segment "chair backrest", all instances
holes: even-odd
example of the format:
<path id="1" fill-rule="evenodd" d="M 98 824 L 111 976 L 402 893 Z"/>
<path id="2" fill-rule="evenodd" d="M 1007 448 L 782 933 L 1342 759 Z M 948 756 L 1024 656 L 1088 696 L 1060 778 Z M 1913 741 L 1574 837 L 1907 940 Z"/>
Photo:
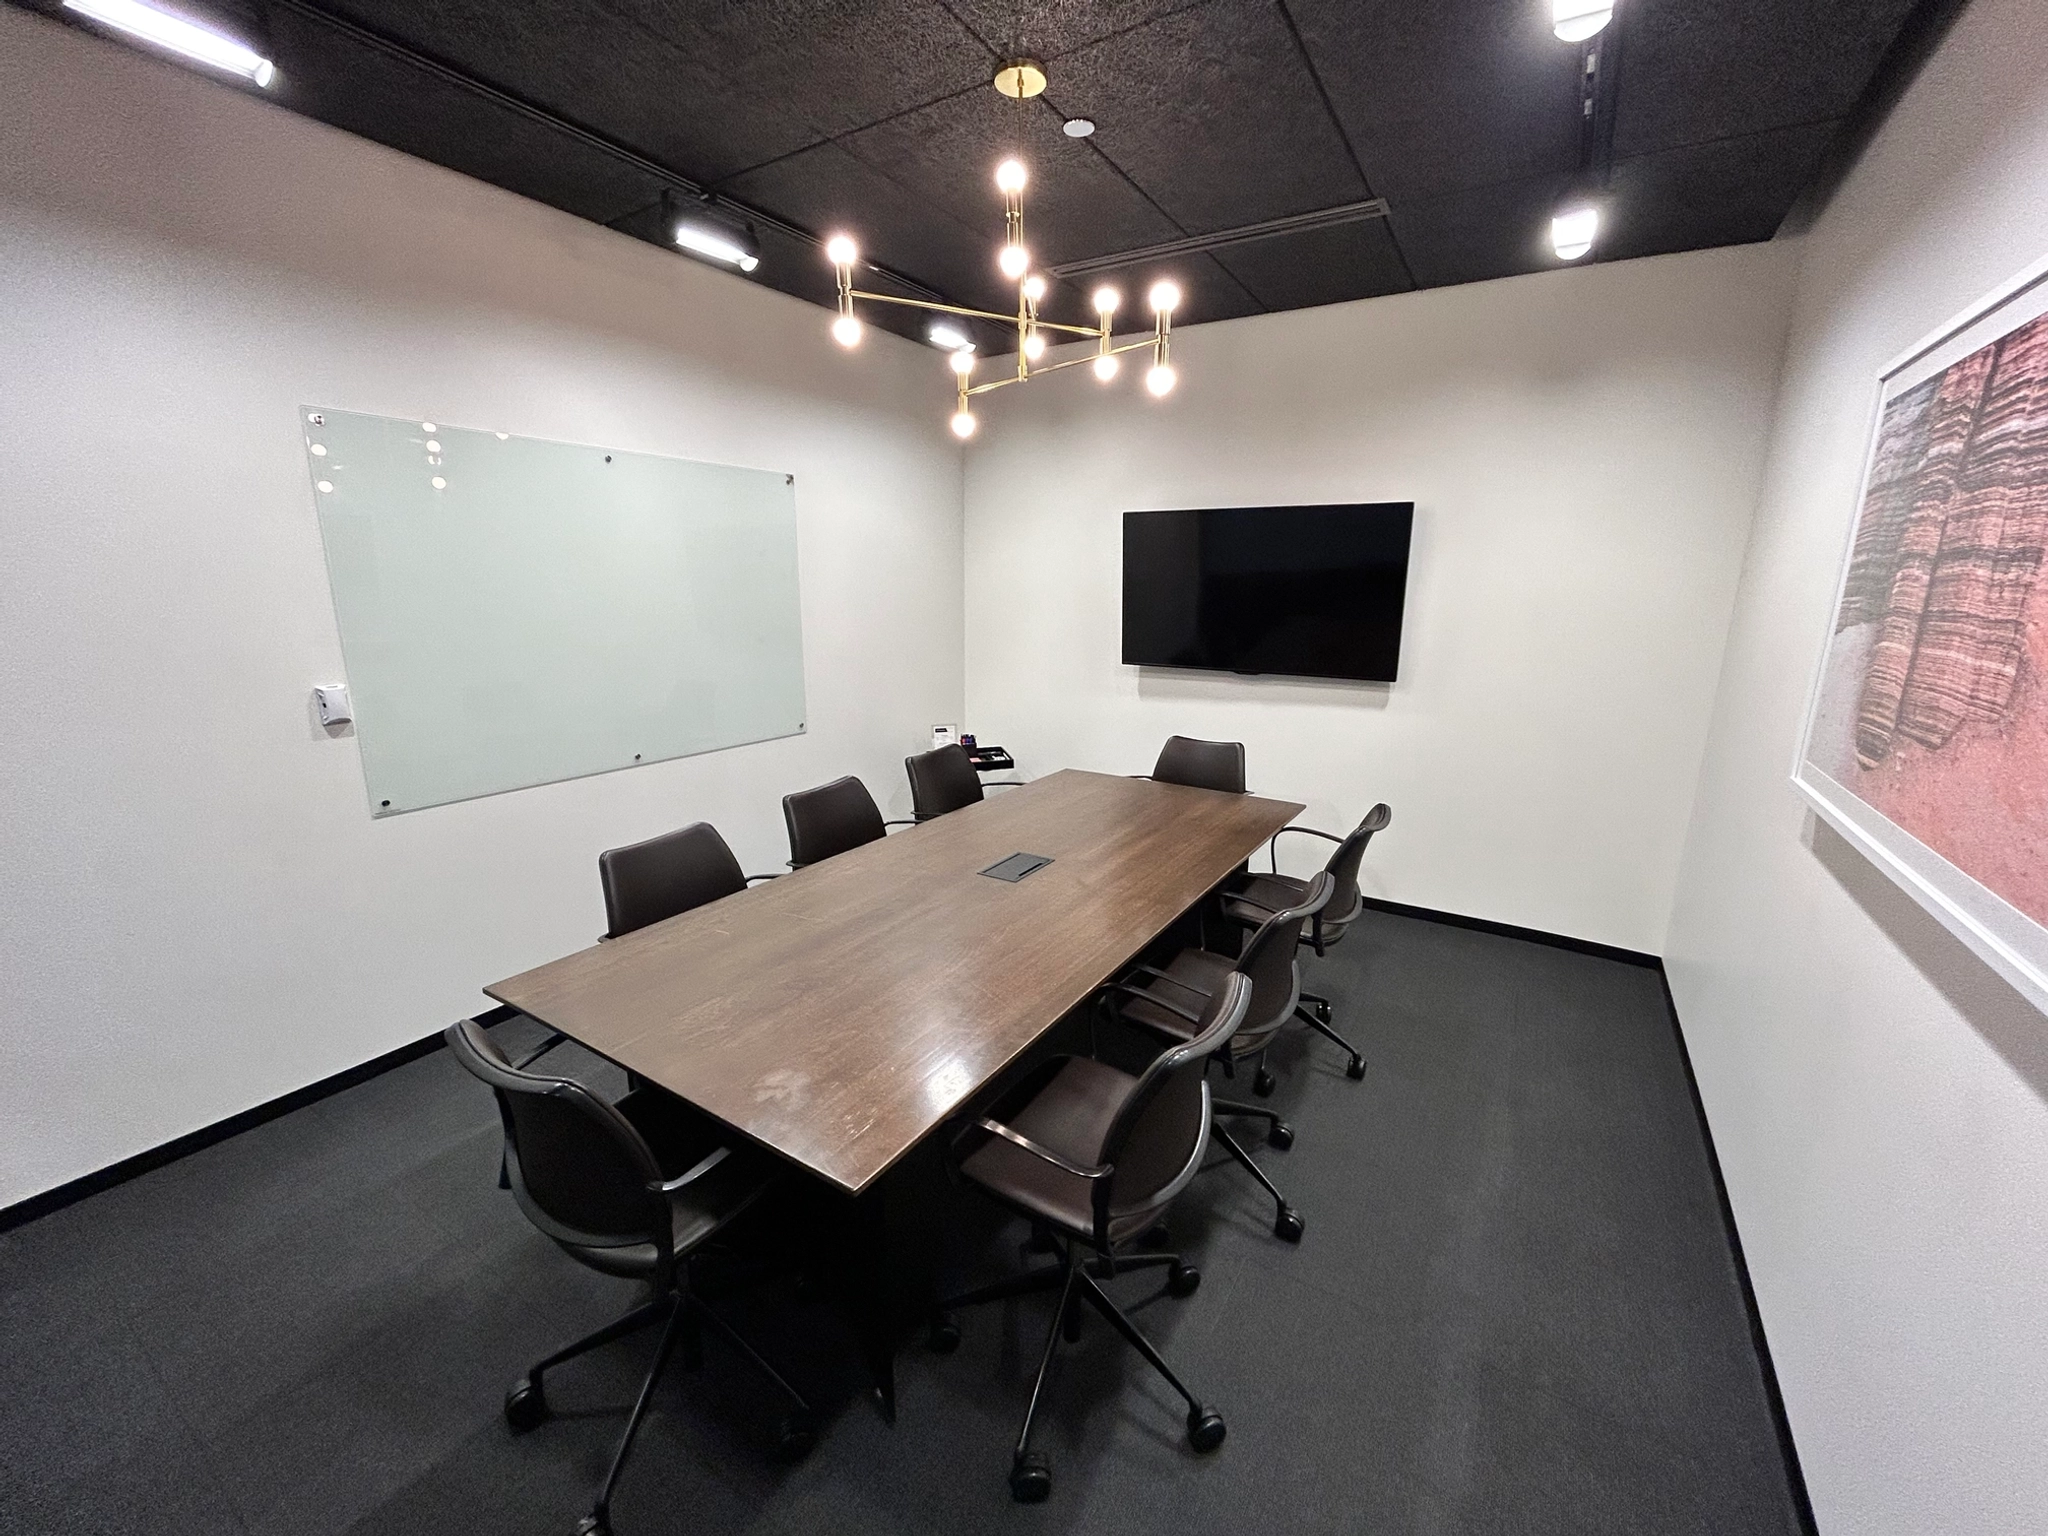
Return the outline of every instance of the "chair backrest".
<path id="1" fill-rule="evenodd" d="M 1199 1156 L 1208 1130 L 1203 1081 L 1208 1058 L 1223 1048 L 1244 1020 L 1254 992 L 1250 980 L 1240 972 L 1232 972 L 1210 998 L 1201 1015 L 1196 1035 L 1163 1051 L 1148 1064 L 1105 1135 L 1096 1161 L 1114 1166 L 1112 1175 L 1097 1185 L 1098 1230 L 1108 1214 L 1146 1206 L 1170 1196 L 1172 1186 Z"/>
<path id="2" fill-rule="evenodd" d="M 1267 1034 L 1284 1022 L 1296 1003 L 1295 956 L 1305 924 L 1328 905 L 1335 890 L 1335 880 L 1328 872 L 1319 872 L 1311 881 L 1300 903 L 1269 915 L 1244 946 L 1236 962 L 1237 970 L 1249 978 L 1253 987 L 1247 1030 Z"/>
<path id="3" fill-rule="evenodd" d="M 1215 742 L 1173 735 L 1164 745 L 1151 776 L 1158 781 L 1236 793 L 1246 792 L 1245 748 L 1240 742 Z"/>
<path id="4" fill-rule="evenodd" d="M 800 868 L 885 837 L 886 829 L 880 811 L 860 780 L 849 775 L 821 786 L 787 795 L 782 799 L 789 839 L 791 867 Z"/>
<path id="5" fill-rule="evenodd" d="M 913 800 L 913 818 L 920 822 L 961 809 L 984 799 L 982 783 L 965 748 L 957 744 L 950 744 L 905 759 Z"/>
<path id="6" fill-rule="evenodd" d="M 666 1256 L 672 1241 L 667 1201 L 655 1191 L 663 1179 L 657 1161 L 638 1132 L 616 1109 L 576 1081 L 515 1069 L 476 1021 L 464 1018 L 444 1031 L 454 1058 L 494 1091 L 504 1128 L 507 1175 L 522 1210 L 540 1231 L 560 1242 L 595 1247 L 651 1242 Z"/>
<path id="7" fill-rule="evenodd" d="M 1377 803 L 1336 848 L 1326 865 L 1326 871 L 1336 883 L 1327 912 L 1323 913 L 1326 921 L 1335 915 L 1347 921 L 1355 913 L 1363 900 L 1357 880 L 1362 858 L 1374 834 L 1390 824 L 1392 809 L 1385 803 Z"/>
<path id="8" fill-rule="evenodd" d="M 743 871 L 722 836 L 708 823 L 700 822 L 638 843 L 605 851 L 599 855 L 600 878 L 606 906 L 608 937 L 615 937 L 745 889 Z"/>

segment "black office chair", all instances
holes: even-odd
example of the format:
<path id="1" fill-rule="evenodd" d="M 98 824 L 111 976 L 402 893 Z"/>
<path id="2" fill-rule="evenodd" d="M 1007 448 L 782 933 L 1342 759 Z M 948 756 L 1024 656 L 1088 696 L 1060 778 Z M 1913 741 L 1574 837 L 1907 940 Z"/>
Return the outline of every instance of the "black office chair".
<path id="1" fill-rule="evenodd" d="M 1295 956 L 1305 925 L 1327 906 L 1336 882 L 1327 874 L 1316 875 L 1302 900 L 1264 919 L 1234 959 L 1200 948 L 1181 949 L 1163 968 L 1140 964 L 1106 992 L 1120 999 L 1109 1006 L 1117 1018 L 1157 1035 L 1185 1040 L 1195 1036 L 1205 1015 L 1197 1014 L 1239 973 L 1249 978 L 1253 991 L 1245 1022 L 1214 1055 L 1233 1078 L 1238 1064 L 1255 1062 L 1254 1092 L 1269 1095 L 1275 1084 L 1262 1059 L 1272 1040 L 1294 1014 L 1299 1000 L 1299 976 Z M 1306 1222 L 1235 1137 L 1221 1125 L 1212 1123 L 1210 1135 L 1271 1195 L 1276 1204 L 1275 1236 L 1298 1244 Z M 1217 1100 L 1212 1107 L 1217 1118 L 1255 1118 L 1268 1123 L 1268 1143 L 1283 1152 L 1294 1143 L 1294 1129 L 1272 1109 L 1237 1101 Z"/>
<path id="2" fill-rule="evenodd" d="M 912 825 L 905 821 L 885 821 L 869 792 L 857 777 L 849 775 L 820 786 L 786 795 L 782 800 L 791 851 L 789 863 L 792 871 L 883 838 L 890 825 Z"/>
<path id="3" fill-rule="evenodd" d="M 1341 836 L 1300 825 L 1285 827 L 1271 839 L 1272 873 L 1247 876 L 1225 900 L 1226 909 L 1257 921 L 1305 897 L 1309 881 L 1277 873 L 1277 843 L 1280 836 L 1292 832 L 1322 838 L 1337 845 L 1323 870 L 1335 880 L 1335 891 L 1326 910 L 1317 913 L 1304 940 L 1320 958 L 1340 939 L 1365 908 L 1357 874 L 1371 838 L 1391 823 L 1391 808 L 1378 802 L 1349 835 Z M 1329 999 L 1303 990 L 1297 1009 L 1299 1018 L 1344 1050 L 1348 1056 L 1347 1075 L 1355 1081 L 1363 1078 L 1366 1068 L 1364 1057 L 1331 1027 L 1332 1011 Z"/>
<path id="4" fill-rule="evenodd" d="M 1119 1251 L 1156 1225 L 1199 1168 L 1211 1122 L 1205 1064 L 1242 1023 L 1252 996 L 1251 983 L 1242 976 L 1226 978 L 1209 999 L 1190 1038 L 1167 1047 L 1136 1078 L 1088 1057 L 1061 1057 L 1046 1063 L 955 1139 L 958 1172 L 1049 1234 L 1058 1260 L 948 1299 L 934 1314 L 932 1346 L 950 1353 L 961 1337 L 952 1309 L 1039 1292 L 1057 1291 L 1059 1296 L 1013 1456 L 1010 1489 L 1019 1502 L 1044 1501 L 1052 1485 L 1049 1459 L 1030 1449 L 1031 1433 L 1058 1340 L 1078 1336 L 1081 1303 L 1091 1305 L 1164 1377 L 1187 1403 L 1187 1435 L 1195 1451 L 1213 1451 L 1225 1440 L 1225 1421 L 1190 1392 L 1151 1343 L 1110 1298 L 1099 1282 L 1132 1270 L 1165 1267 L 1168 1293 L 1186 1297 L 1199 1286 L 1200 1272 L 1175 1253 Z"/>
<path id="5" fill-rule="evenodd" d="M 612 1323 L 535 1364 L 509 1389 L 503 1412 L 514 1432 L 531 1431 L 549 1416 L 543 1373 L 570 1359 L 659 1322 L 662 1338 L 595 1504 L 577 1529 L 580 1536 L 608 1531 L 608 1505 L 658 1381 L 679 1338 L 692 1366 L 701 1348 L 701 1324 L 709 1323 L 796 1405 L 780 1427 L 781 1450 L 792 1457 L 808 1449 L 815 1434 L 810 1406 L 782 1375 L 691 1292 L 689 1257 L 769 1189 L 775 1175 L 765 1156 L 725 1144 L 712 1120 L 658 1089 L 635 1090 L 613 1105 L 571 1079 L 539 1075 L 509 1061 L 475 1019 L 451 1025 L 444 1035 L 457 1061 L 494 1090 L 505 1134 L 502 1177 L 530 1222 L 572 1257 L 596 1271 L 646 1283 L 654 1295 Z"/>
<path id="6" fill-rule="evenodd" d="M 1236 742 L 1215 742 L 1173 735 L 1166 742 L 1149 777 L 1157 781 L 1236 793 L 1246 793 L 1246 760 L 1244 744 Z"/>
<path id="7" fill-rule="evenodd" d="M 701 822 L 641 842 L 601 852 L 599 866 L 608 923 L 607 940 L 743 890 L 751 882 L 775 878 L 771 875 L 746 876 L 723 838 L 709 823 Z"/>
<path id="8" fill-rule="evenodd" d="M 913 818 L 918 824 L 983 801 L 985 784 L 962 745 L 950 744 L 904 759 L 913 799 Z M 986 787 L 1018 787 L 1022 781 L 1015 780 L 986 780 Z"/>

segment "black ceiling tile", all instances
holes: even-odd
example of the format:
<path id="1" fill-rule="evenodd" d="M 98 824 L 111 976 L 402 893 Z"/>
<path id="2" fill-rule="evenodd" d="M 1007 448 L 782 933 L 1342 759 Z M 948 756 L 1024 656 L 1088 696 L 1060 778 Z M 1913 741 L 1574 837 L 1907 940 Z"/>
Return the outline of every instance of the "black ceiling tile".
<path id="1" fill-rule="evenodd" d="M 1554 38 L 1541 0 L 1448 0 L 1421 6 L 1410 0 L 1287 0 L 1305 45 L 1376 194 L 1392 201 L 1571 170 L 1579 163 L 1581 49 Z"/>
<path id="2" fill-rule="evenodd" d="M 1597 254 L 1606 259 L 1619 259 L 1770 239 L 1813 174 L 1840 125 L 1812 123 L 1621 160 L 1614 167 Z"/>
<path id="3" fill-rule="evenodd" d="M 1001 57 L 1031 57 L 1046 61 L 1187 6 L 1191 0 L 951 0 L 951 8 Z"/>
<path id="4" fill-rule="evenodd" d="M 1841 117 L 1861 93 L 1916 0 L 1686 0 L 1682 3 L 1630 4 L 1618 15 L 1622 34 L 1614 154 L 1629 157 L 1722 137 Z"/>
<path id="5" fill-rule="evenodd" d="M 1089 116 L 1098 126 L 1092 142 L 1189 233 L 1212 231 L 1357 200 L 1368 195 L 1278 7 L 1214 0 L 1073 53 L 1052 67 L 1045 99 L 1060 112 Z"/>
<path id="6" fill-rule="evenodd" d="M 842 231 L 856 240 L 865 256 L 936 288 L 958 303 L 991 306 L 1015 302 L 994 265 L 1002 231 L 1000 205 L 979 231 L 886 176 L 840 144 L 829 142 L 723 183 L 721 190 L 752 205 L 769 208 L 825 237 Z M 814 247 L 807 262 L 829 277 L 830 269 Z"/>
<path id="7" fill-rule="evenodd" d="M 668 39 L 729 82 L 815 130 L 814 136 L 844 133 L 992 79 L 993 56 L 939 0 L 651 0 L 595 0 Z"/>
<path id="8" fill-rule="evenodd" d="M 598 222 L 606 222 L 659 197 L 661 183 L 631 165 L 381 51 L 281 9 L 272 16 L 269 41 L 279 69 L 271 94 L 283 106 L 315 119 Z"/>
<path id="9" fill-rule="evenodd" d="M 1384 220 L 1373 219 L 1235 245 L 1211 253 L 1267 310 L 1287 310 L 1407 291 L 1414 286 Z"/>
<path id="10" fill-rule="evenodd" d="M 1004 233 L 1001 199 L 994 182 L 995 166 L 1013 153 L 1027 165 L 1031 176 L 1024 195 L 1026 244 L 1040 264 L 1046 265 L 1155 244 L 1183 234 L 1086 141 L 1064 137 L 1057 116 L 1038 103 L 1016 104 L 989 88 L 955 98 L 845 138 L 843 147 L 909 195 L 980 233 L 989 275 Z"/>
<path id="11" fill-rule="evenodd" d="M 693 53 L 616 16 L 598 0 L 444 0 L 426 7 L 409 0 L 327 0 L 328 9 L 582 125 L 610 136 L 693 179 L 709 179 L 815 141 L 818 132 L 785 105 L 764 101 L 729 81 Z M 298 13 L 277 7 L 278 21 Z"/>
<path id="12" fill-rule="evenodd" d="M 1570 184 L 1570 176 L 1559 173 L 1461 190 L 1435 197 L 1394 203 L 1386 220 L 1420 287 L 1432 287 L 1494 278 L 1558 266 L 1549 242 L 1549 222 L 1557 202 Z"/>

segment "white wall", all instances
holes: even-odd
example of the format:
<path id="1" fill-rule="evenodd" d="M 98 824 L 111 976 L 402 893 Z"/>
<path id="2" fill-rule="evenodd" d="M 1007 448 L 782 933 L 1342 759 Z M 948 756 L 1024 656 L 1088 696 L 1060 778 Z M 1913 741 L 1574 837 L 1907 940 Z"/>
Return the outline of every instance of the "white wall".
<path id="1" fill-rule="evenodd" d="M 1807 237 L 1764 498 L 1748 553 L 1673 921 L 1668 964 L 1822 1531 L 1833 1533 L 2039 1532 L 2048 1521 L 2048 1023 L 1922 911 L 1804 811 L 1787 783 L 1812 666 L 1826 633 L 1863 459 L 1878 368 L 2048 249 L 2048 11 L 2035 0 L 1975 0 L 1823 218 Z"/>
<path id="2" fill-rule="evenodd" d="M 960 453 L 943 426 L 949 402 L 928 350 L 880 335 L 855 358 L 838 352 L 818 309 L 264 105 L 178 69 L 0 6 L 0 859 L 0 1206 L 418 1038 L 483 1005 L 482 984 L 592 941 L 603 924 L 594 860 L 599 849 L 703 817 L 718 823 L 752 870 L 780 866 L 780 793 L 853 770 L 898 808 L 907 803 L 900 760 L 962 708 Z M 344 674 L 295 420 L 300 401 L 791 471 L 797 474 L 809 710 L 808 735 L 371 822 L 353 740 L 329 740 L 309 719 L 308 689 Z"/>
<path id="3" fill-rule="evenodd" d="M 1392 802 L 1396 818 L 1367 861 L 1368 889 L 1389 898 L 1653 952 L 1660 951 L 1734 588 L 1760 478 L 1791 266 L 1783 248 L 1761 246 L 1586 268 L 1192 328 L 1174 338 L 1180 388 L 1156 404 L 1129 377 L 1109 391 L 1076 373 L 987 398 L 967 477 L 968 721 L 1013 752 L 1029 772 L 1064 764 L 1142 773 L 1169 733 L 1246 741 L 1253 789 L 1307 802 L 1312 824 L 1349 827 L 1377 798 Z M 1133 509 L 1354 500 L 1414 500 L 1418 512 L 1399 680 L 1390 688 L 1144 671 L 1119 664 L 1120 512 Z"/>

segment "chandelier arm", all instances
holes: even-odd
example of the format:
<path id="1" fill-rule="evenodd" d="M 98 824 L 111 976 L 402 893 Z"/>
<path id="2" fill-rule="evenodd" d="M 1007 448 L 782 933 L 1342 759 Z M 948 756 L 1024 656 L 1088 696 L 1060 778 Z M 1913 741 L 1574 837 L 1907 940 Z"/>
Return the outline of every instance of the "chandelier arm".
<path id="1" fill-rule="evenodd" d="M 851 298 L 887 303 L 923 310 L 991 321 L 1008 326 L 1015 323 L 1015 316 L 973 308 L 932 301 L 853 289 L 848 291 Z M 1085 334 L 1096 334 L 1092 329 Z"/>

